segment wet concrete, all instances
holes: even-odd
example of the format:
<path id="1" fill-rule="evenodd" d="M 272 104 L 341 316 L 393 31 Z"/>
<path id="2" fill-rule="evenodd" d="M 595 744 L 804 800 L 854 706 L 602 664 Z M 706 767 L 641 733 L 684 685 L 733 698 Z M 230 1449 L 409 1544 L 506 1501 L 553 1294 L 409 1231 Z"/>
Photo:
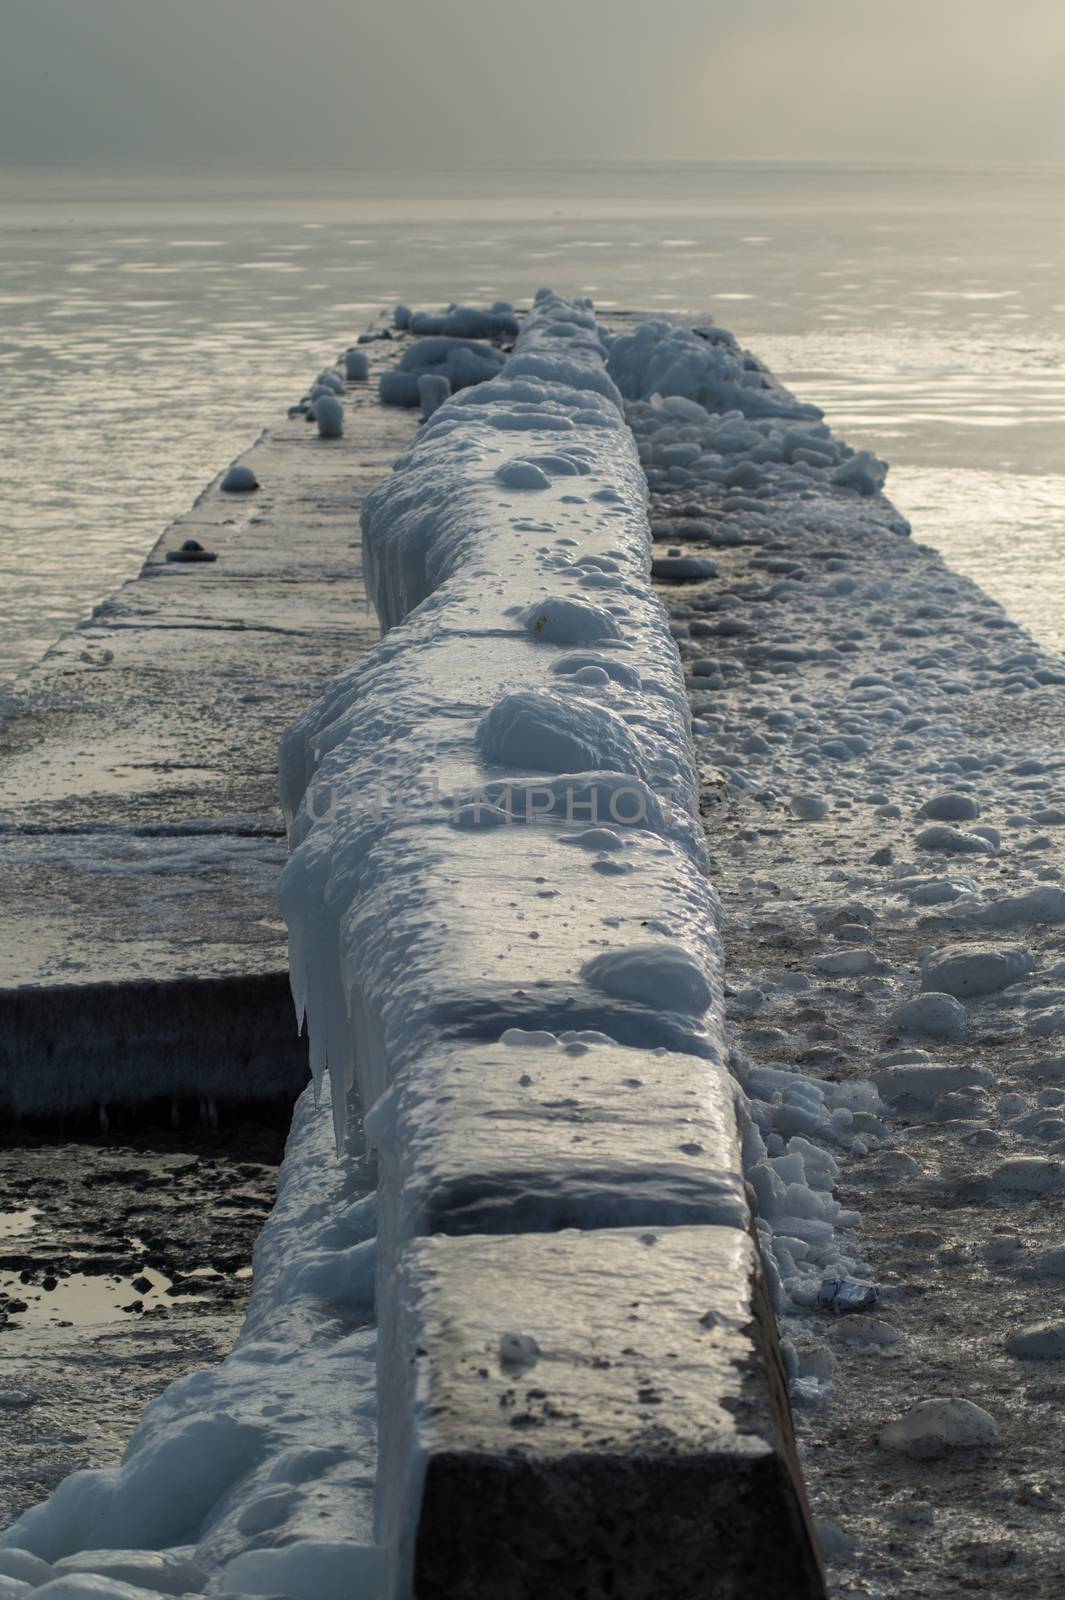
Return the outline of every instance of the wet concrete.
<path id="1" fill-rule="evenodd" d="M 0 1142 L 0 1527 L 5 1525 L 75 1469 L 116 1464 L 147 1400 L 187 1371 L 221 1360 L 233 1343 L 250 1289 L 252 1244 L 271 1205 L 288 1122 L 287 1112 L 221 1126 L 150 1124 L 113 1138 L 103 1134 L 59 1141 L 40 1136 Z"/>

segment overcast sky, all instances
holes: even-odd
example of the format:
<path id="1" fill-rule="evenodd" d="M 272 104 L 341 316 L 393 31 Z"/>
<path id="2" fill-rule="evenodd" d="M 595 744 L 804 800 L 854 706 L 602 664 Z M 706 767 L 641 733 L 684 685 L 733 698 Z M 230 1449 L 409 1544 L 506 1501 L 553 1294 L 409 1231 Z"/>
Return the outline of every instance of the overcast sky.
<path id="1" fill-rule="evenodd" d="M 163 164 L 179 168 L 424 166 L 566 158 L 771 159 L 902 161 L 1065 161 L 1065 0 L 797 0 L 410 0 L 0 0 L 0 161 L 17 163 Z"/>

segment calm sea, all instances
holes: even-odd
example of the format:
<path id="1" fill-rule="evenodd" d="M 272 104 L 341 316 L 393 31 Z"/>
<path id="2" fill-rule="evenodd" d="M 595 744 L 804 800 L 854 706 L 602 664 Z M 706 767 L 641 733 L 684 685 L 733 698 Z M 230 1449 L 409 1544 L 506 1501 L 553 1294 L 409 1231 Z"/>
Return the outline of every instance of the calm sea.
<path id="1" fill-rule="evenodd" d="M 191 176 L 0 171 L 0 346 L 7 426 L 0 458 L 0 680 L 24 667 L 138 565 L 159 532 L 384 304 L 527 298 L 541 284 L 593 296 L 600 305 L 712 315 L 758 352 L 798 392 L 824 406 L 834 427 L 853 444 L 868 444 L 894 463 L 887 488 L 922 538 L 984 584 L 1045 641 L 1065 648 L 1065 169 L 953 170 L 709 164 L 586 166 L 405 174 Z"/>

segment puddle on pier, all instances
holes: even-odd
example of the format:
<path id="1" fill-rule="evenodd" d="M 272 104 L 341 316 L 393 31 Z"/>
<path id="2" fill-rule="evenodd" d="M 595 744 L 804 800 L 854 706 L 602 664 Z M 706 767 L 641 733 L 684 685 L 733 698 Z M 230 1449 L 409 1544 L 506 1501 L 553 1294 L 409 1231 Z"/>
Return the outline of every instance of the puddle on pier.
<path id="1" fill-rule="evenodd" d="M 116 1464 L 145 1404 L 177 1377 L 223 1359 L 240 1327 L 250 1286 L 252 1245 L 272 1202 L 289 1119 L 283 1108 L 256 1121 L 249 1115 L 219 1127 L 148 1127 L 107 1137 L 62 1138 L 6 1133 L 0 1140 L 0 1387 L 5 1407 L 16 1407 L 20 1426 L 7 1430 L 0 1458 L 0 1532 L 20 1512 L 46 1495 L 72 1470 Z"/>
<path id="2" fill-rule="evenodd" d="M 22 1238 L 33 1232 L 42 1217 L 38 1211 L 28 1209 L 9 1212 L 0 1211 L 0 1242 L 10 1239 Z"/>

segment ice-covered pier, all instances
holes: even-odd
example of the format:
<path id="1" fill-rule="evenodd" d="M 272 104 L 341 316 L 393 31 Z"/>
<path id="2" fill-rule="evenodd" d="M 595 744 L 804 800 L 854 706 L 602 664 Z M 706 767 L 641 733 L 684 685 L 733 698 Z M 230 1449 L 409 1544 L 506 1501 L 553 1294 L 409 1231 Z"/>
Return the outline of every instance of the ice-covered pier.
<path id="1" fill-rule="evenodd" d="M 265 456 L 247 536 L 274 495 L 287 508 L 269 548 L 300 538 L 302 509 L 347 548 L 362 490 L 364 583 L 385 631 L 315 638 L 315 676 L 335 675 L 315 705 L 287 674 L 281 788 L 291 851 L 281 884 L 297 1009 L 308 1024 L 314 1089 L 298 1102 L 275 1210 L 258 1242 L 249 1319 L 226 1363 L 173 1385 L 148 1411 L 120 1467 L 75 1476 L 0 1539 L 0 1571 L 63 1600 L 201 1591 L 312 1600 L 463 1596 L 822 1596 L 826 1590 L 787 1400 L 798 1407 L 824 1552 L 836 1566 L 912 1586 L 936 1570 L 945 1591 L 1022 1517 L 1035 1559 L 1050 1559 L 1040 1494 L 1015 1502 L 1000 1438 L 1038 1475 L 1040 1447 L 1024 1440 L 1009 1363 L 1056 1360 L 1062 1325 L 1026 1326 L 992 1350 L 981 1273 L 1014 1271 L 1028 1247 L 1000 1223 L 997 1248 L 982 1247 L 980 1206 L 1004 1204 L 1046 1248 L 1008 1289 L 1035 1309 L 1059 1275 L 1046 1199 L 1063 1193 L 1065 1061 L 1042 1042 L 1065 1030 L 1057 944 L 1065 907 L 1054 829 L 1062 824 L 1062 667 L 919 544 L 882 494 L 884 463 L 849 449 L 724 332 L 618 317 L 603 329 L 588 304 L 542 294 L 531 311 L 397 316 L 398 335 L 352 353 L 400 355 L 374 398 L 333 378 L 319 389 L 321 441 L 300 420 L 272 485 Z M 910 1241 L 963 1296 L 967 1326 L 984 1328 L 980 1372 L 952 1374 L 899 1265 Z M 953 1543 L 909 1511 L 932 1462 L 952 1472 Z M 343 618 L 358 574 L 342 555 L 322 596 Z M 257 771 L 250 815 L 275 816 Z M 882 1522 L 867 1512 L 871 1478 L 886 1498 Z M 873 1222 L 873 1257 L 858 1235 L 863 1210 Z M 387 478 L 377 447 L 402 453 Z"/>

